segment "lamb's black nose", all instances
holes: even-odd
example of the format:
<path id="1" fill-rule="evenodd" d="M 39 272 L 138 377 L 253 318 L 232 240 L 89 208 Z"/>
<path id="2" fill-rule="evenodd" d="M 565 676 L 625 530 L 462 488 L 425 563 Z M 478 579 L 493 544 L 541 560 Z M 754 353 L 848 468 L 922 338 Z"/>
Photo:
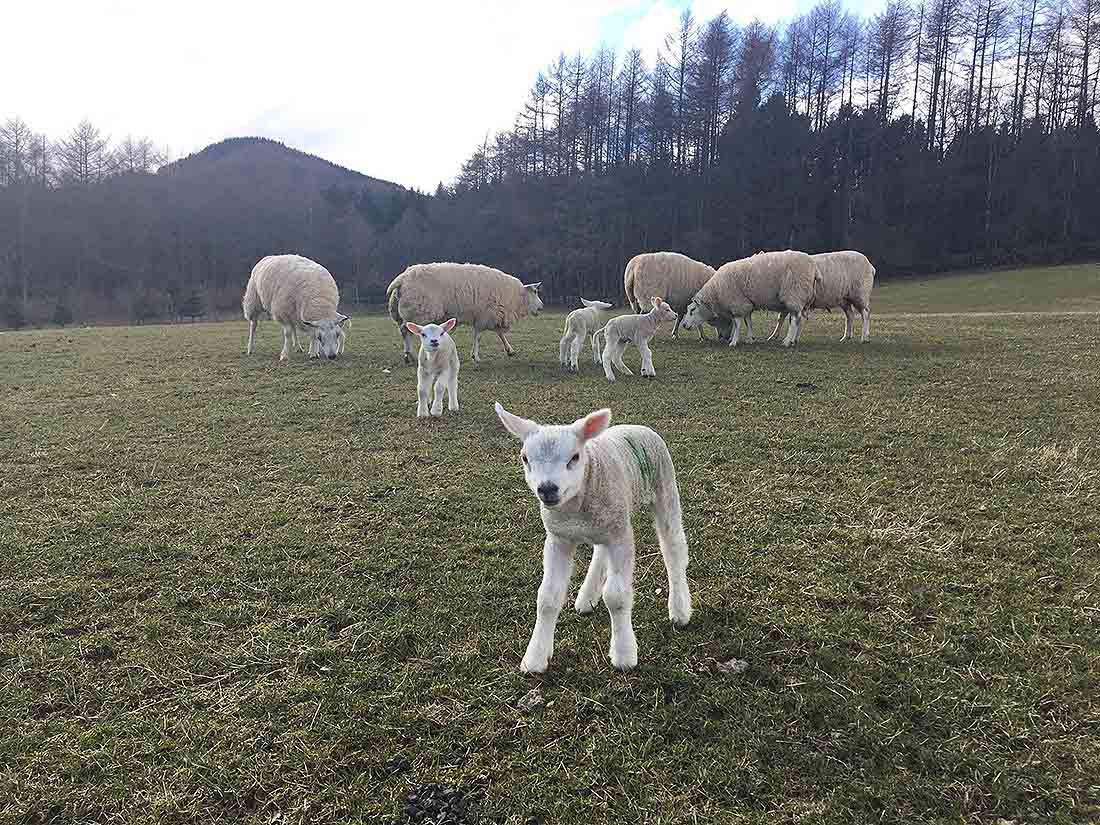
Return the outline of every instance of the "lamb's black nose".
<path id="1" fill-rule="evenodd" d="M 549 505 L 555 504 L 559 502 L 559 490 L 558 485 L 548 482 L 538 485 L 537 490 L 538 497 L 545 503 Z"/>
<path id="2" fill-rule="evenodd" d="M 335 354 L 331 354 L 328 356 L 329 360 L 335 360 L 337 357 L 337 355 Z"/>

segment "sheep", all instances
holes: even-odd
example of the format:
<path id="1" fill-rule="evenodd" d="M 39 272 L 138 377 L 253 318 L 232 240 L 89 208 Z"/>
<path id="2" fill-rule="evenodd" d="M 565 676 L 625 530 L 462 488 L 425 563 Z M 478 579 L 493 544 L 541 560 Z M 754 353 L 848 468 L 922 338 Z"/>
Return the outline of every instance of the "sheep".
<path id="1" fill-rule="evenodd" d="M 567 316 L 563 335 L 559 344 L 559 358 L 562 367 L 577 373 L 579 357 L 590 330 L 598 327 L 606 310 L 611 308 L 612 304 L 602 301 L 590 301 L 581 297 L 583 308 L 574 310 Z"/>
<path id="2" fill-rule="evenodd" d="M 445 386 L 448 394 L 448 408 L 452 413 L 459 410 L 457 386 L 460 363 L 457 348 L 449 333 L 458 322 L 453 317 L 441 325 L 429 324 L 422 327 L 411 322 L 406 325 L 411 333 L 421 337 L 421 345 L 418 358 L 417 383 L 417 418 L 425 417 L 429 414 L 428 397 L 434 386 L 434 396 L 430 411 L 432 417 L 442 416 L 443 406 L 443 390 Z"/>
<path id="3" fill-rule="evenodd" d="M 853 337 L 853 323 L 852 308 L 859 310 L 863 321 L 861 343 L 869 341 L 870 300 L 876 270 L 864 254 L 854 251 L 840 251 L 811 255 L 818 268 L 821 278 L 821 283 L 816 292 L 814 300 L 807 309 L 829 309 L 840 307 L 845 315 L 845 330 L 840 341 L 845 342 Z M 775 338 L 783 322 L 787 317 L 784 313 L 780 313 L 776 326 L 768 340 Z"/>
<path id="4" fill-rule="evenodd" d="M 624 274 L 624 289 L 629 304 L 635 313 L 647 313 L 652 297 L 661 297 L 677 312 L 677 320 L 672 335 L 677 338 L 682 316 L 695 293 L 715 274 L 715 269 L 706 264 L 676 252 L 651 252 L 636 255 L 628 261 Z M 719 338 L 723 337 L 722 327 L 718 326 Z M 700 340 L 704 339 L 703 330 L 699 327 Z"/>
<path id="5" fill-rule="evenodd" d="M 339 294 L 335 280 L 323 266 L 305 257 L 289 254 L 264 257 L 253 267 L 242 302 L 243 315 L 250 325 L 246 353 L 253 354 L 255 334 L 261 311 L 267 310 L 273 319 L 283 325 L 284 341 L 279 361 L 288 360 L 291 344 L 301 350 L 297 331 L 308 332 L 311 339 L 309 351 L 310 357 L 316 356 L 333 359 L 342 351 L 348 317 L 338 312 Z"/>
<path id="6" fill-rule="evenodd" d="M 429 263 L 412 265 L 392 280 L 387 289 L 387 300 L 390 313 L 402 336 L 406 364 L 411 361 L 410 335 L 406 325 L 409 320 L 419 324 L 438 323 L 450 316 L 473 327 L 473 356 L 475 363 L 480 363 L 479 335 L 485 330 L 495 330 L 509 356 L 513 356 L 515 351 L 508 340 L 507 333 L 517 321 L 529 315 L 537 315 L 544 307 L 537 290 L 542 283 L 523 284 L 519 279 L 491 267 L 467 263 Z"/>
<path id="7" fill-rule="evenodd" d="M 752 311 L 759 309 L 768 309 L 790 313 L 793 321 L 783 344 L 788 347 L 796 343 L 800 334 L 803 310 L 812 302 L 821 277 L 811 257 L 805 253 L 788 250 L 780 252 L 765 252 L 724 264 L 716 274 L 693 298 L 681 323 L 686 329 L 692 329 L 713 318 L 733 317 L 734 329 L 729 342 L 730 348 L 738 345 L 742 321 L 746 323 L 749 344 L 753 340 L 751 320 Z"/>
<path id="8" fill-rule="evenodd" d="M 628 375 L 634 374 L 623 362 L 622 357 L 627 345 L 633 341 L 642 357 L 641 376 L 656 377 L 649 342 L 655 335 L 661 321 L 674 321 L 677 317 L 675 311 L 661 297 L 652 297 L 652 309 L 644 315 L 621 315 L 614 318 L 592 335 L 593 361 L 600 364 L 600 350 L 597 342 L 600 335 L 604 336 L 604 345 L 602 359 L 605 375 L 610 383 L 615 381 L 612 364 Z"/>
<path id="9" fill-rule="evenodd" d="M 641 508 L 651 511 L 668 578 L 668 616 L 675 627 L 688 625 L 693 611 L 687 579 L 688 547 L 682 524 L 681 507 L 675 468 L 666 443 L 654 430 L 644 426 L 620 425 L 609 428 L 611 410 L 597 410 L 569 425 L 542 425 L 515 415 L 496 402 L 495 411 L 506 429 L 524 443 L 520 453 L 527 485 L 538 500 L 546 535 L 543 552 L 543 577 L 538 592 L 535 625 L 519 670 L 526 673 L 544 673 L 553 654 L 555 625 L 565 599 L 577 543 L 593 545 L 591 563 L 574 605 L 580 614 L 590 614 L 602 598 L 611 616 L 610 662 L 623 671 L 637 666 L 637 644 L 631 621 L 635 551 L 631 516 Z"/>

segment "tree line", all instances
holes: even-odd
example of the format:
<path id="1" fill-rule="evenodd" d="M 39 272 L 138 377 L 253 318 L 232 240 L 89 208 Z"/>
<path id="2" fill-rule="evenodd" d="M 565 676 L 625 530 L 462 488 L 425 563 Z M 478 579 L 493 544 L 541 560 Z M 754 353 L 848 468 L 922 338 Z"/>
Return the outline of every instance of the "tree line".
<path id="1" fill-rule="evenodd" d="M 1059 261 L 1100 255 L 1100 138 L 1096 122 L 1100 74 L 1100 0 L 892 0 L 874 17 L 862 21 L 835 0 L 826 0 L 784 25 L 736 24 L 724 13 L 699 22 L 686 10 L 650 66 L 639 49 L 561 56 L 537 76 L 510 129 L 485 137 L 452 181 L 430 196 L 353 173 L 270 141 L 234 138 L 170 165 L 147 140 L 127 139 L 113 146 L 88 122 L 54 143 L 13 117 L 0 126 L 0 315 L 18 320 L 163 317 L 191 310 L 234 313 L 251 263 L 270 252 L 296 251 L 325 263 L 340 283 L 345 301 L 379 302 L 389 280 L 411 262 L 430 260 L 482 261 L 543 284 L 549 300 L 620 296 L 623 265 L 637 251 L 671 248 L 716 265 L 764 249 L 861 249 L 884 277 L 974 266 Z"/>

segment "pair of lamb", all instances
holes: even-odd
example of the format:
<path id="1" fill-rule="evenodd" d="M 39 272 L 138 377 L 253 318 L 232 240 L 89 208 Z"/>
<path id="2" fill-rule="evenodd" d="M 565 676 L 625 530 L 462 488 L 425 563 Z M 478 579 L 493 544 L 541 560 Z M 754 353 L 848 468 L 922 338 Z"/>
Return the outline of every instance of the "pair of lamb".
<path id="1" fill-rule="evenodd" d="M 593 362 L 598 365 L 602 362 L 606 377 L 610 383 L 615 381 L 613 365 L 629 376 L 633 374 L 623 361 L 623 355 L 628 344 L 633 343 L 638 349 L 642 358 L 641 375 L 656 377 L 649 343 L 655 335 L 662 321 L 676 321 L 677 316 L 670 306 L 659 297 L 652 297 L 650 311 L 644 314 L 622 315 L 612 319 L 603 327 L 594 330 L 591 334 Z M 590 301 L 580 298 L 585 307 L 573 311 L 567 316 L 564 333 L 559 344 L 559 358 L 563 367 L 577 373 L 579 356 L 590 330 L 599 326 L 603 312 L 612 306 L 604 301 Z M 602 360 L 599 339 L 602 334 L 604 341 Z"/>

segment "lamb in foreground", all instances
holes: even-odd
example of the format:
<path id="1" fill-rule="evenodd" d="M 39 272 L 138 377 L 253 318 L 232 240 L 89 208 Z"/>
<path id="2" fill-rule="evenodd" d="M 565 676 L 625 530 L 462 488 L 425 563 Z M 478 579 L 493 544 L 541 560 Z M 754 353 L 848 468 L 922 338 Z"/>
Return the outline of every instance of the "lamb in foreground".
<path id="1" fill-rule="evenodd" d="M 538 591 L 535 627 L 519 669 L 525 673 L 544 673 L 553 654 L 555 626 L 567 593 L 576 546 L 581 543 L 593 545 L 592 559 L 574 605 L 581 614 L 591 613 L 602 598 L 611 616 L 610 658 L 613 666 L 625 671 L 636 666 L 638 659 L 637 643 L 631 621 L 635 551 L 631 515 L 643 508 L 651 511 L 668 577 L 668 616 L 676 627 L 688 624 L 693 610 L 687 580 L 688 548 L 682 524 L 680 500 L 674 465 L 664 440 L 649 427 L 626 425 L 610 427 L 610 409 L 596 411 L 570 425 L 543 425 L 511 414 L 498 403 L 494 407 L 505 428 L 522 441 L 521 458 L 527 484 L 538 500 L 546 535 L 543 552 L 543 579 Z"/>
<path id="2" fill-rule="evenodd" d="M 840 342 L 853 338 L 853 308 L 859 311 L 863 320 L 861 340 L 865 344 L 869 339 L 870 301 L 876 270 L 867 257 L 861 253 L 851 250 L 816 254 L 811 256 L 818 268 L 821 280 L 812 303 L 807 309 L 824 309 L 841 308 L 845 316 L 845 330 Z M 769 341 L 776 337 L 784 320 L 789 317 L 781 312 Z"/>
<path id="3" fill-rule="evenodd" d="M 495 330 L 510 357 L 516 353 L 506 336 L 515 323 L 528 315 L 537 315 L 544 306 L 537 292 L 541 283 L 523 284 L 519 279 L 491 267 L 467 263 L 428 263 L 412 265 L 392 280 L 387 289 L 387 300 L 390 313 L 402 336 L 406 364 L 411 361 L 410 334 L 406 324 L 411 321 L 418 324 L 439 323 L 451 316 L 473 327 L 473 355 L 475 363 L 480 363 L 479 342 L 481 331 Z"/>
<path id="4" fill-rule="evenodd" d="M 602 301 L 591 301 L 581 297 L 583 307 L 573 311 L 567 316 L 563 335 L 559 344 L 559 358 L 562 367 L 577 373 L 579 356 L 590 333 L 600 326 L 604 312 L 612 307 L 610 303 Z"/>
<path id="5" fill-rule="evenodd" d="M 617 316 L 592 335 L 593 361 L 598 364 L 601 360 L 598 338 L 602 333 L 604 337 L 602 360 L 606 378 L 610 383 L 615 381 L 612 364 L 628 376 L 633 374 L 622 360 L 627 344 L 634 343 L 640 352 L 642 360 L 641 376 L 656 377 L 649 343 L 656 333 L 662 321 L 675 321 L 677 317 L 675 311 L 659 297 L 652 297 L 652 309 L 644 315 L 630 314 Z"/>
<path id="6" fill-rule="evenodd" d="M 407 325 L 410 332 L 422 338 L 418 359 L 417 382 L 417 417 L 426 417 L 429 413 L 429 394 L 434 392 L 430 410 L 431 415 L 437 417 L 442 415 L 444 386 L 448 394 L 448 408 L 452 413 L 459 410 L 457 386 L 460 362 L 456 346 L 449 333 L 456 323 L 456 319 L 452 318 L 441 325 L 431 324 L 422 327 L 411 322 Z"/>
<path id="7" fill-rule="evenodd" d="M 308 258 L 292 255 L 265 256 L 256 264 L 251 273 L 242 302 L 243 313 L 250 326 L 246 353 L 253 354 L 256 328 L 261 312 L 266 310 L 283 327 L 284 341 L 279 361 L 288 360 L 291 345 L 300 348 L 296 335 L 299 330 L 310 335 L 309 356 L 335 359 L 343 347 L 348 316 L 338 313 L 339 296 L 338 287 L 328 270 Z"/>
<path id="8" fill-rule="evenodd" d="M 754 310 L 765 309 L 791 314 L 792 322 L 783 345 L 789 347 L 796 343 L 801 331 L 803 309 L 812 303 L 821 277 L 811 257 L 805 253 L 789 250 L 780 252 L 765 252 L 724 264 L 711 280 L 693 297 L 681 325 L 689 330 L 715 318 L 732 318 L 735 326 L 728 346 L 736 346 L 739 341 L 742 322 L 746 322 L 748 342 L 753 342 L 751 317 Z"/>
<path id="9" fill-rule="evenodd" d="M 681 324 L 681 318 L 692 298 L 715 273 L 715 268 L 680 253 L 663 251 L 638 254 L 629 260 L 624 273 L 624 289 L 628 302 L 635 313 L 648 312 L 653 297 L 660 297 L 670 305 L 677 314 L 677 321 L 672 334 L 676 338 Z M 699 331 L 700 341 L 704 337 L 701 325 Z M 719 326 L 720 338 L 723 329 Z"/>

